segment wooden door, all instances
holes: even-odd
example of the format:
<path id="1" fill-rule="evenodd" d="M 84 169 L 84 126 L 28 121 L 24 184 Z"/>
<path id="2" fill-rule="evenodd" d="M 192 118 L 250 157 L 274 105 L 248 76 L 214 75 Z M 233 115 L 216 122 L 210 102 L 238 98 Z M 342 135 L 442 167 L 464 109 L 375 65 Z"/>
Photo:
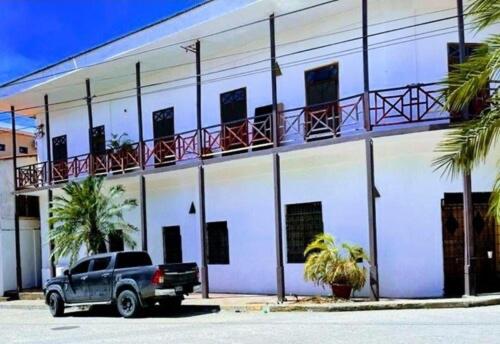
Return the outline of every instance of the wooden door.
<path id="1" fill-rule="evenodd" d="M 63 135 L 52 138 L 52 150 L 53 168 L 52 172 L 53 180 L 56 182 L 67 180 L 68 176 L 68 164 L 67 157 L 68 159 L 67 146 L 67 139 L 66 135 Z"/>
<path id="2" fill-rule="evenodd" d="M 221 122 L 221 145 L 223 150 L 225 151 L 238 149 L 240 152 L 244 148 L 248 147 L 248 136 L 247 113 L 247 109 L 246 88 L 241 88 L 239 89 L 223 93 L 220 96 Z"/>
<path id="3" fill-rule="evenodd" d="M 168 227 L 163 227 L 163 236 L 164 258 L 164 264 L 173 263 L 182 263 L 182 241 L 180 229 L 180 226 L 170 226 Z"/>

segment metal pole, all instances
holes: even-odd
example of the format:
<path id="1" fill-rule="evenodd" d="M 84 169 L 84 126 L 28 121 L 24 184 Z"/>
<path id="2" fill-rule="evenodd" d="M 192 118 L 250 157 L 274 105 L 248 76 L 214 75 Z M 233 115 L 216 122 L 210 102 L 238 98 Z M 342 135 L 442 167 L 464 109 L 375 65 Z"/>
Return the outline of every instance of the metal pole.
<path id="1" fill-rule="evenodd" d="M 474 250 L 473 215 L 472 188 L 471 176 L 470 172 L 463 172 L 463 202 L 464 232 L 464 295 L 476 295 L 475 280 L 475 272 L 472 260 L 474 254 Z M 459 63 L 463 63 L 466 59 L 465 50 L 465 34 L 464 23 L 463 0 L 457 0 L 457 15 L 458 27 L 459 49 Z M 462 112 L 463 119 L 465 120 L 469 119 L 469 113 L 467 107 Z"/>
<path id="2" fill-rule="evenodd" d="M 49 106 L 48 97 L 47 93 L 44 97 L 45 113 L 45 124 L 46 146 L 47 170 L 47 177 L 49 186 L 52 182 L 52 160 L 50 127 L 49 110 Z M 48 191 L 48 217 L 50 218 L 52 213 L 51 212 L 53 197 L 53 193 L 50 188 Z M 55 264 L 54 260 L 52 257 L 50 260 L 51 276 L 54 277 L 56 273 Z M 51 240 L 49 244 L 50 254 L 52 254 L 54 247 L 54 242 Z M 49 233 L 53 229 L 53 225 L 49 223 Z"/>
<path id="3" fill-rule="evenodd" d="M 201 245 L 201 268 L 202 290 L 202 298 L 209 298 L 209 286 L 208 265 L 207 246 L 208 248 L 207 238 L 206 217 L 205 194 L 205 176 L 203 164 L 202 118 L 201 97 L 201 50 L 200 41 L 197 41 L 195 45 L 196 63 L 196 100 L 197 122 L 197 141 L 200 158 L 202 162 L 198 169 L 199 201 L 199 221 Z"/>
<path id="4" fill-rule="evenodd" d="M 283 242 L 282 225 L 281 180 L 280 157 L 277 153 L 273 153 L 273 176 L 274 198 L 275 222 L 275 235 L 276 257 L 276 277 L 278 301 L 282 303 L 285 299 L 285 283 L 283 257 Z M 278 148 L 280 139 L 279 134 L 279 125 L 277 104 L 276 57 L 275 30 L 275 17 L 273 13 L 269 18 L 270 34 L 271 85 L 272 87 L 272 113 L 273 135 L 273 146 Z"/>
<path id="5" fill-rule="evenodd" d="M 93 125 L 92 104 L 92 100 L 90 84 L 90 81 L 87 77 L 86 82 L 86 98 L 88 114 L 88 124 L 89 128 L 88 133 L 89 151 L 90 155 L 89 160 L 89 174 L 93 175 L 94 174 L 93 161 L 94 158 L 93 153 Z"/>
<path id="6" fill-rule="evenodd" d="M 17 200 L 17 196 L 18 195 L 14 194 L 14 218 L 15 240 L 15 246 L 16 268 L 16 280 L 17 292 L 20 292 L 22 289 L 22 269 L 21 265 L 20 242 L 20 235 L 19 216 Z M 16 125 L 15 110 L 14 106 L 11 106 L 11 113 L 12 135 L 12 153 L 13 171 L 13 175 L 14 191 L 18 190 L 17 189 L 17 153 L 16 130 Z"/>

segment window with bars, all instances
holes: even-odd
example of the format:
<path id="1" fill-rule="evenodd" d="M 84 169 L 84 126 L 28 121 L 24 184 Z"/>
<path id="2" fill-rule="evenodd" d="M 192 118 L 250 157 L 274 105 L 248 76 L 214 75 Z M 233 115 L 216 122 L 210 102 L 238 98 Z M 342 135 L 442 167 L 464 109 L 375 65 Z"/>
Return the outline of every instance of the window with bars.
<path id="1" fill-rule="evenodd" d="M 323 233 L 322 206 L 321 202 L 309 202 L 311 203 L 292 204 L 286 205 L 287 259 L 287 263 L 304 263 L 305 261 L 304 251 L 307 246 L 314 238 L 318 234 Z"/>
<path id="2" fill-rule="evenodd" d="M 18 195 L 16 198 L 17 207 L 19 216 L 24 217 L 40 217 L 39 206 L 39 200 L 38 196 Z"/>
<path id="3" fill-rule="evenodd" d="M 220 221 L 218 222 L 211 222 L 207 223 L 208 256 L 208 264 L 229 264 L 229 249 L 227 221 Z"/>

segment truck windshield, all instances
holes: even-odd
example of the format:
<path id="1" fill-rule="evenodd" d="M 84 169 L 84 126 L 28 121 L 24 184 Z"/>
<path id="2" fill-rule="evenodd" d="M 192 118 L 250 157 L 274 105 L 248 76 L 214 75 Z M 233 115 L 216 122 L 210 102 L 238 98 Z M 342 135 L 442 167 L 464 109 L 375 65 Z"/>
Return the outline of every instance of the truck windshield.
<path id="1" fill-rule="evenodd" d="M 152 262 L 148 254 L 144 252 L 124 252 L 118 254 L 116 260 L 115 269 L 136 267 L 152 265 Z"/>

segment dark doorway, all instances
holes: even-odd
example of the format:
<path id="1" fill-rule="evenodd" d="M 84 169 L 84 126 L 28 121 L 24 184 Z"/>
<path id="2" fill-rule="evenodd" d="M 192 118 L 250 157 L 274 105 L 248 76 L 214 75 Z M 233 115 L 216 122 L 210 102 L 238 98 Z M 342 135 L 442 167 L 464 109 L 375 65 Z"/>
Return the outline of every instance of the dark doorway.
<path id="1" fill-rule="evenodd" d="M 164 256 L 164 260 L 165 264 L 172 263 L 182 263 L 182 241 L 180 229 L 180 226 L 169 226 L 167 227 L 163 227 L 163 236 Z"/>
<path id="2" fill-rule="evenodd" d="M 488 106 L 490 95 L 489 88 L 487 87 L 479 92 L 477 96 L 471 102 L 468 107 L 468 113 L 472 119 L 473 118 L 479 116 L 483 110 L 487 108 Z M 460 60 L 459 49 L 459 43 L 448 43 L 447 50 L 448 48 L 448 69 L 450 72 L 453 68 L 453 66 L 459 64 Z M 465 43 L 465 58 L 467 59 L 478 49 L 484 45 L 480 43 Z M 450 115 L 452 120 L 458 121 L 462 119 L 462 114 L 459 112 L 450 113 Z"/>
<path id="3" fill-rule="evenodd" d="M 444 279 L 444 292 L 446 296 L 461 296 L 464 292 L 464 232 L 463 209 L 463 195 L 459 193 L 446 193 L 441 203 L 442 213 L 443 241 Z M 474 252 L 471 258 L 472 269 L 476 272 L 476 292 L 481 293 L 490 292 L 498 290 L 497 273 L 497 263 L 496 240 L 497 233 L 495 220 L 487 215 L 490 193 L 473 193 L 473 226 Z"/>
<path id="4" fill-rule="evenodd" d="M 52 172 L 54 182 L 64 181 L 68 179 L 68 167 L 67 160 L 68 156 L 67 149 L 67 139 L 66 135 L 63 135 L 52 138 L 52 148 L 53 168 Z"/>
<path id="5" fill-rule="evenodd" d="M 164 109 L 153 112 L 153 130 L 154 140 L 155 166 L 157 167 L 175 164 L 176 158 L 175 128 L 174 126 L 174 107 Z"/>
<path id="6" fill-rule="evenodd" d="M 91 152 L 96 160 L 94 164 L 95 173 L 99 173 L 106 172 L 106 148 L 105 129 L 104 125 L 103 125 L 92 128 L 92 148 Z"/>
<path id="7" fill-rule="evenodd" d="M 254 151 L 269 148 L 272 144 L 273 140 L 272 139 L 273 134 L 272 117 L 273 106 L 272 105 L 268 105 L 255 108 L 254 119 L 254 127 L 252 131 L 252 145 L 255 146 L 261 146 L 252 148 Z"/>
<path id="8" fill-rule="evenodd" d="M 247 111 L 246 88 L 241 88 L 235 90 L 223 93 L 220 96 L 220 102 L 222 131 L 221 146 L 224 151 L 235 150 L 242 151 L 246 151 L 244 148 L 248 147 L 248 136 Z"/>
<path id="9" fill-rule="evenodd" d="M 330 137 L 336 132 L 339 125 L 338 107 L 339 91 L 339 82 L 338 63 L 325 66 L 304 72 L 305 74 L 306 102 L 307 108 L 304 113 L 305 129 L 305 138 L 310 139 Z"/>

